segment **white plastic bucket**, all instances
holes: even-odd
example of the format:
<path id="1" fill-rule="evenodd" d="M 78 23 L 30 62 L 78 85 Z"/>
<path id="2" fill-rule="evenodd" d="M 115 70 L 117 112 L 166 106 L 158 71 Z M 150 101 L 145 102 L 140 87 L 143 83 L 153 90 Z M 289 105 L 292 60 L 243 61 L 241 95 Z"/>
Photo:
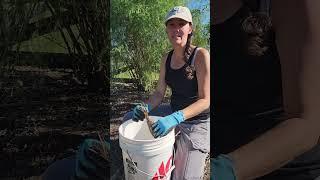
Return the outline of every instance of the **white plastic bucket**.
<path id="1" fill-rule="evenodd" d="M 124 170 L 125 172 L 125 180 L 159 180 L 170 179 L 171 173 L 174 168 L 173 159 L 173 152 L 174 148 L 175 136 L 174 130 L 170 131 L 166 136 L 159 138 L 154 138 L 150 132 L 146 120 L 137 122 L 131 121 L 133 120 L 128 120 L 119 127 L 119 140 L 120 146 L 122 150 Z M 148 116 L 156 121 L 161 117 L 155 116 Z"/>

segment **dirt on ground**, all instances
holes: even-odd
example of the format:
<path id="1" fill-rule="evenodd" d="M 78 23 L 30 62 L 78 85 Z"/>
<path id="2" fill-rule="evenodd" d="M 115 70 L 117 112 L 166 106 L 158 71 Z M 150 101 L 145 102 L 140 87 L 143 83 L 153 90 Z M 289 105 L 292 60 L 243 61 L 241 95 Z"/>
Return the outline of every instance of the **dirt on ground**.
<path id="1" fill-rule="evenodd" d="M 109 133 L 108 112 L 108 94 L 101 92 L 90 92 L 85 85 L 79 85 L 72 76 L 71 72 L 63 69 L 52 71 L 48 69 L 29 67 L 17 67 L 13 70 L 0 72 L 0 179 L 39 179 L 39 177 L 50 164 L 62 158 L 74 155 L 80 143 L 86 138 L 94 138 L 98 139 L 98 132 Z"/>

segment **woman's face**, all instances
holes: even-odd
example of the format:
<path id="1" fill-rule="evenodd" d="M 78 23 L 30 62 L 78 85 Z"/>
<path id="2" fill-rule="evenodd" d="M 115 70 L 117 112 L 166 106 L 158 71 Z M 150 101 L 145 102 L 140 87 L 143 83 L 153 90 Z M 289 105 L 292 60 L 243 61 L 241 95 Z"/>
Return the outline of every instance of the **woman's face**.
<path id="1" fill-rule="evenodd" d="M 177 18 L 173 18 L 168 21 L 166 25 L 166 31 L 169 39 L 173 46 L 180 46 L 182 47 L 186 45 L 188 34 L 190 34 L 192 31 L 192 25 L 188 22 L 182 19 Z"/>

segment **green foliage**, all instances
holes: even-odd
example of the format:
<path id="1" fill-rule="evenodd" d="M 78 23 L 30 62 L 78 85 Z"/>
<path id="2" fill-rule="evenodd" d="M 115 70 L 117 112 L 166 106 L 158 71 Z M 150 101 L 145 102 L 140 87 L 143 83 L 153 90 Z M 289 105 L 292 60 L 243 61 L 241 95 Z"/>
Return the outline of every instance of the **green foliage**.
<path id="1" fill-rule="evenodd" d="M 137 86 L 144 90 L 150 90 L 154 88 L 155 81 L 159 78 L 153 74 L 159 73 L 161 59 L 164 54 L 169 51 L 171 47 L 167 38 L 165 31 L 164 19 L 168 11 L 175 6 L 188 4 L 186 0 L 179 0 L 175 1 L 167 0 L 156 1 L 138 0 L 133 1 L 125 0 L 111 0 L 111 47 L 111 76 L 116 77 L 118 73 L 123 73 L 127 71 L 131 78 L 136 80 Z M 207 43 L 206 30 L 200 22 L 201 11 L 196 9 L 193 13 L 193 17 L 197 25 L 195 35 L 194 42 L 199 46 L 208 47 Z"/>
<path id="2" fill-rule="evenodd" d="M 109 67 L 109 52 L 111 48 L 111 73 L 112 77 L 119 77 L 118 74 L 124 74 L 135 80 L 144 90 L 151 90 L 157 79 L 158 79 L 159 67 L 162 56 L 171 49 L 165 30 L 164 19 L 168 11 L 173 7 L 179 5 L 186 5 L 188 0 L 179 0 L 175 1 L 167 0 L 154 1 L 142 0 L 111 0 L 111 7 L 109 12 L 109 1 L 99 0 L 88 1 L 84 0 L 66 0 L 46 1 L 26 0 L 20 1 L 10 0 L 0 1 L 0 37 L 2 37 L 0 44 L 0 60 L 12 61 L 18 59 L 14 57 L 8 58 L 6 56 L 8 51 L 18 51 L 68 53 L 77 60 L 74 66 L 76 72 L 88 76 L 101 69 L 100 66 L 103 64 Z M 194 35 L 193 44 L 209 49 L 209 25 L 205 25 L 200 22 L 201 15 L 204 11 L 204 8 L 199 10 L 192 10 L 194 25 Z M 36 26 L 29 26 L 36 21 Z M 111 38 L 109 35 L 109 28 L 111 32 Z M 32 30 L 32 33 L 26 33 Z M 111 19 L 109 22 L 109 14 Z M 48 29 L 43 27 L 51 27 Z"/>
<path id="3" fill-rule="evenodd" d="M 203 47 L 209 50 L 210 48 L 210 43 L 209 39 L 210 35 L 210 28 L 209 24 L 202 24 L 201 21 L 201 14 L 203 10 L 198 9 L 194 9 L 193 11 L 192 9 L 193 21 L 193 31 L 194 36 L 193 37 L 192 44 L 197 45 L 195 46 Z"/>
<path id="4" fill-rule="evenodd" d="M 136 79 L 138 84 L 142 85 L 145 90 L 150 90 L 154 79 L 150 74 L 159 71 L 159 66 L 162 56 L 169 48 L 169 44 L 166 38 L 164 19 L 167 12 L 170 9 L 174 6 L 184 4 L 184 1 L 156 1 L 138 0 L 134 1 L 124 0 L 111 0 L 111 41 L 112 49 L 111 54 L 112 64 L 114 64 L 112 71 L 115 75 L 118 67 L 128 67 L 131 78 Z"/>

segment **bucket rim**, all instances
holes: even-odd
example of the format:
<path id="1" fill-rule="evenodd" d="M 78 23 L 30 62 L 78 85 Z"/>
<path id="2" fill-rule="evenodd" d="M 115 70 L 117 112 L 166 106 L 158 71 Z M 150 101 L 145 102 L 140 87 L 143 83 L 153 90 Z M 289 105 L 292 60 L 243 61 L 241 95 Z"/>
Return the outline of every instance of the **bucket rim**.
<path id="1" fill-rule="evenodd" d="M 129 141 L 138 142 L 154 142 L 161 141 L 165 139 L 169 139 L 170 138 L 170 134 L 174 133 L 173 131 L 175 130 L 171 130 L 167 135 L 162 137 L 148 140 L 136 140 L 130 139 L 126 137 L 119 133 L 119 139 L 120 137 L 122 138 Z"/>
<path id="2" fill-rule="evenodd" d="M 137 142 L 156 142 L 171 138 L 172 135 L 173 139 L 175 137 L 174 130 L 173 128 L 166 136 L 165 136 L 158 138 L 151 139 L 147 140 L 136 140 L 130 139 L 124 136 L 122 133 L 124 125 L 130 123 L 128 122 L 138 123 L 136 122 L 131 119 L 128 120 L 120 125 L 118 129 L 119 135 L 119 139 L 121 138 L 128 141 Z M 158 116 L 150 116 L 153 117 L 160 117 Z"/>

